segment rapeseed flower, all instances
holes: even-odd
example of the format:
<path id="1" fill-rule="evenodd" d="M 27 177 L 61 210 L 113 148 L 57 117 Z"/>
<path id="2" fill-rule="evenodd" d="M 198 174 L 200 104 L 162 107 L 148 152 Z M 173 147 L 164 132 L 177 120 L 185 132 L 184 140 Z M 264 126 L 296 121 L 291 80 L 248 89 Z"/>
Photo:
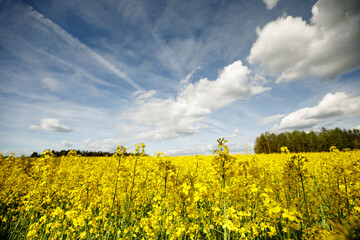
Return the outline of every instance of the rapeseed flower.
<path id="1" fill-rule="evenodd" d="M 72 151 L 66 156 L 57 159 L 48 149 L 41 157 L 24 159 L 0 155 L 0 234 L 8 236 L 12 239 L 190 239 L 224 239 L 225 233 L 227 239 L 319 239 L 332 236 L 339 236 L 341 226 L 350 233 L 356 233 L 357 226 L 349 221 L 358 223 L 360 212 L 360 151 L 342 151 L 332 148 L 330 153 L 305 153 L 295 155 L 283 149 L 284 154 L 231 155 L 224 139 L 219 139 L 217 148 L 212 156 L 187 156 L 171 157 L 158 153 L 154 157 L 145 155 L 145 144 L 137 144 L 132 154 L 127 154 L 127 149 L 120 145 L 112 157 L 83 157 Z"/>

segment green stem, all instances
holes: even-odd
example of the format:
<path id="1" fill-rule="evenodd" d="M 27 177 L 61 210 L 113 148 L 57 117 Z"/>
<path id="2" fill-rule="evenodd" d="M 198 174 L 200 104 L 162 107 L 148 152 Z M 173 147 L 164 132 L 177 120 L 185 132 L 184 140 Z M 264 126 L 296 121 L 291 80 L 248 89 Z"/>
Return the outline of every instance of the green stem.
<path id="1" fill-rule="evenodd" d="M 337 181 L 337 186 L 338 192 L 337 190 L 338 200 L 338 218 L 341 219 L 343 214 L 342 215 L 341 202 L 340 187 L 340 180 L 338 176 Z"/>
<path id="2" fill-rule="evenodd" d="M 300 176 L 302 188 L 304 200 L 306 211 L 307 219 L 309 224 L 309 219 L 310 217 L 308 207 L 307 200 L 306 196 L 304 183 L 302 175 L 302 173 L 300 173 Z"/>
<path id="3" fill-rule="evenodd" d="M 135 161 L 134 165 L 133 174 L 132 183 L 130 191 L 130 196 L 128 206 L 129 214 L 128 212 L 129 218 L 130 220 L 131 215 L 131 211 L 130 211 L 132 203 L 133 197 L 133 190 L 135 183 L 135 179 L 136 169 L 138 157 L 137 155 L 135 158 Z"/>
<path id="4" fill-rule="evenodd" d="M 345 177 L 344 175 L 344 179 L 346 194 L 346 205 L 348 213 L 348 218 L 351 214 L 349 201 L 348 194 L 347 182 Z"/>
<path id="5" fill-rule="evenodd" d="M 121 156 L 119 158 L 117 172 L 116 177 L 116 181 L 114 194 L 113 199 L 113 206 L 114 206 L 117 193 L 118 177 L 119 172 L 120 170 Z"/>
<path id="6" fill-rule="evenodd" d="M 165 176 L 164 181 L 165 179 L 164 192 L 164 197 L 166 198 L 167 182 L 167 176 Z"/>
<path id="7" fill-rule="evenodd" d="M 223 201 L 224 215 L 223 213 L 224 217 L 224 226 L 226 223 L 227 216 L 226 207 L 226 194 L 227 193 L 223 192 Z M 226 167 L 222 166 L 222 189 L 225 190 L 225 184 L 226 186 L 225 179 L 225 168 Z M 224 240 L 227 240 L 227 230 L 225 226 L 224 231 Z"/>

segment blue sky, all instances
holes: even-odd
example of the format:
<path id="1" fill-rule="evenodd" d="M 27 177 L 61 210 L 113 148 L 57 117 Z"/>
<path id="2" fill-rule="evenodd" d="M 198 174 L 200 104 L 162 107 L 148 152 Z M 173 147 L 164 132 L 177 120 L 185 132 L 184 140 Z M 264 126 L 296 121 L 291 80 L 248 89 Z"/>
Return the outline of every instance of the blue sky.
<path id="1" fill-rule="evenodd" d="M 65 1 L 59 0 L 0 0 L 0 152 L 7 154 L 13 152 L 19 155 L 51 149 L 70 149 L 114 151 L 118 145 L 124 145 L 133 150 L 135 143 L 144 142 L 149 155 L 159 151 L 169 155 L 196 154 L 211 154 L 219 137 L 228 138 L 231 153 L 243 153 L 246 147 L 252 152 L 256 137 L 265 131 L 277 133 L 296 129 L 308 131 L 325 128 L 360 128 L 360 3 L 355 0 L 279 0 L 229 1 L 207 0 L 200 1 L 110 0 Z"/>

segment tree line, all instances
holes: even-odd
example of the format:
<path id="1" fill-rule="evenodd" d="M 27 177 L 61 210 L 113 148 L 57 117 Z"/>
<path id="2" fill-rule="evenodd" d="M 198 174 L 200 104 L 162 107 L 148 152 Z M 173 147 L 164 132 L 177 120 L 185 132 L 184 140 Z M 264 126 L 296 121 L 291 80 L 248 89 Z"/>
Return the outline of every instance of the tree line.
<path id="1" fill-rule="evenodd" d="M 97 151 L 90 151 L 84 150 L 86 151 L 80 150 L 76 150 L 77 154 L 81 155 L 82 156 L 88 157 L 97 156 L 110 156 L 113 154 L 109 152 Z M 65 156 L 72 150 L 61 150 L 59 151 L 53 150 L 50 151 L 55 155 L 53 156 L 58 157 Z M 39 157 L 42 155 L 38 153 L 36 153 L 38 152 L 33 152 L 30 157 Z"/>
<path id="2" fill-rule="evenodd" d="M 76 153 L 82 156 L 87 157 L 108 156 L 112 156 L 115 152 L 98 151 L 79 150 L 76 150 Z M 59 157 L 66 156 L 71 150 L 62 150 L 58 151 L 54 150 L 51 150 L 55 157 Z M 31 157 L 39 157 L 42 155 L 37 152 L 33 152 L 30 156 Z M 126 156 L 135 155 L 132 153 L 127 153 L 127 152 L 123 154 Z M 145 155 L 147 155 L 146 152 Z"/>
<path id="3" fill-rule="evenodd" d="M 292 152 L 320 152 L 329 151 L 331 146 L 335 146 L 337 149 L 342 150 L 346 148 L 355 149 L 360 149 L 360 130 L 356 129 L 349 130 L 337 128 L 328 130 L 326 128 L 322 128 L 321 132 L 316 132 L 312 131 L 307 133 L 303 131 L 294 130 L 293 132 L 288 132 L 277 134 L 267 132 L 263 133 L 258 137 L 256 139 L 254 149 L 255 153 L 281 153 L 281 147 L 286 147 Z"/>

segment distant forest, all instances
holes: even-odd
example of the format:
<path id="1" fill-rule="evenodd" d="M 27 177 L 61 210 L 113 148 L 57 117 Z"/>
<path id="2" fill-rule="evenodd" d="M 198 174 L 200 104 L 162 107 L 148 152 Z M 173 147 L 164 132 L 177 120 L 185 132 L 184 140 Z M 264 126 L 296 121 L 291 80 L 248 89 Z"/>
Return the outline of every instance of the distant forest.
<path id="1" fill-rule="evenodd" d="M 105 152 L 101 151 L 88 151 L 76 150 L 76 153 L 82 156 L 90 157 L 91 156 L 110 156 L 114 153 Z M 51 151 L 54 155 L 56 157 L 66 156 L 71 150 L 63 150 L 59 151 L 51 150 Z M 41 155 L 42 154 L 36 153 L 38 152 L 33 152 L 30 157 L 40 157 Z"/>
<path id="2" fill-rule="evenodd" d="M 357 129 L 348 130 L 337 128 L 329 130 L 322 128 L 321 132 L 316 132 L 312 131 L 308 133 L 301 131 L 296 130 L 292 132 L 288 132 L 277 134 L 265 132 L 258 137 L 257 136 L 254 149 L 255 153 L 277 153 L 281 152 L 281 147 L 286 147 L 292 152 L 322 152 L 329 151 L 331 146 L 335 146 L 337 149 L 342 150 L 346 148 L 355 149 L 360 149 L 360 131 Z"/>
<path id="3" fill-rule="evenodd" d="M 111 152 L 97 151 L 80 150 L 76 150 L 76 153 L 79 155 L 86 157 L 105 156 L 111 156 L 116 152 L 109 153 Z M 58 151 L 54 150 L 51 150 L 55 157 L 59 157 L 66 156 L 71 150 L 62 150 Z M 39 157 L 42 155 L 36 152 L 34 152 L 29 156 L 32 157 Z M 128 156 L 133 155 L 133 153 L 126 153 L 123 155 Z M 145 155 L 147 155 L 146 153 Z"/>

